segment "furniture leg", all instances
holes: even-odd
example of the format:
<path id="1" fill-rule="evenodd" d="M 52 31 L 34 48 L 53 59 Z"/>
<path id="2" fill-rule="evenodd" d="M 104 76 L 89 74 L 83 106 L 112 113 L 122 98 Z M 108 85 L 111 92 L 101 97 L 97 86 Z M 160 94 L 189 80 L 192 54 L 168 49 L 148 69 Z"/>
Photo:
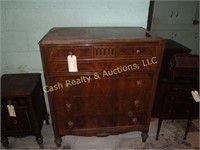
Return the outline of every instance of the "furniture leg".
<path id="1" fill-rule="evenodd" d="M 61 147 L 62 139 L 59 137 L 57 137 L 57 139 L 56 137 L 54 141 L 58 148 Z"/>
<path id="2" fill-rule="evenodd" d="M 146 140 L 148 137 L 148 133 L 146 132 L 142 132 L 141 137 L 142 135 L 142 142 L 146 142 Z"/>
<path id="3" fill-rule="evenodd" d="M 1 142 L 3 146 L 7 149 L 11 148 L 9 146 L 9 144 L 8 137 L 2 137 Z"/>
<path id="4" fill-rule="evenodd" d="M 43 149 L 44 148 L 43 141 L 43 136 L 41 134 L 40 136 L 36 136 L 36 140 L 40 148 Z"/>
<path id="5" fill-rule="evenodd" d="M 159 119 L 158 124 L 158 126 L 156 136 L 156 140 L 158 140 L 160 130 L 162 122 L 162 119 Z"/>
<path id="6" fill-rule="evenodd" d="M 49 125 L 49 115 L 48 112 L 45 116 L 46 125 Z"/>
<path id="7" fill-rule="evenodd" d="M 191 124 L 191 120 L 188 120 L 186 130 L 185 131 L 184 140 L 186 140 L 187 135 Z"/>

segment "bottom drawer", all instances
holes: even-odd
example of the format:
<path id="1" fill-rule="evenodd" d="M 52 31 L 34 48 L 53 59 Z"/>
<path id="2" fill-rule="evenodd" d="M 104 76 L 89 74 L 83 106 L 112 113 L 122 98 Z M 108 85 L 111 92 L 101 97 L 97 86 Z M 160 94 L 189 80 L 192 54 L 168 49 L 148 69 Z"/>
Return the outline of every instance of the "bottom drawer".
<path id="1" fill-rule="evenodd" d="M 7 111 L 3 111 L 2 114 L 2 126 L 3 132 L 10 133 L 21 132 L 23 133 L 32 131 L 32 127 L 30 122 L 29 117 L 28 111 L 24 110 L 17 110 L 16 113 L 16 117 L 10 117 Z"/>
<path id="2" fill-rule="evenodd" d="M 86 116 L 72 117 L 68 116 L 64 117 L 59 116 L 61 117 L 56 116 L 56 122 L 60 131 L 60 132 L 69 130 L 78 129 L 84 129 L 95 128 L 108 127 L 127 126 L 136 126 L 145 125 L 146 123 L 146 115 L 142 114 L 128 114 L 126 115 L 110 115 L 102 116 L 104 115 L 94 116 Z"/>
<path id="3" fill-rule="evenodd" d="M 195 109 L 195 105 L 186 103 L 166 103 L 165 105 L 164 103 L 164 108 L 162 112 L 162 117 L 167 118 L 165 119 L 170 118 L 168 119 L 172 118 L 181 119 L 186 119 L 192 116 L 193 114 L 194 116 Z"/>

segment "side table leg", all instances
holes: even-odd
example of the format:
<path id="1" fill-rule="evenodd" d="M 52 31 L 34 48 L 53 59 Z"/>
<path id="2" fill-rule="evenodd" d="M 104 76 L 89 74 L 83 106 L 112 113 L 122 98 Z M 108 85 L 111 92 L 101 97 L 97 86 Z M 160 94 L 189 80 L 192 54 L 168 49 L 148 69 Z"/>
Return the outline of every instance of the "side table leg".
<path id="1" fill-rule="evenodd" d="M 187 135 L 191 124 L 191 120 L 188 120 L 186 130 L 185 131 L 184 140 L 186 140 Z"/>
<path id="2" fill-rule="evenodd" d="M 45 116 L 45 119 L 46 125 L 49 125 L 49 116 L 48 112 Z"/>
<path id="3" fill-rule="evenodd" d="M 43 141 L 43 136 L 41 134 L 40 136 L 36 136 L 36 140 L 40 148 L 43 149 L 44 148 Z"/>
<path id="4" fill-rule="evenodd" d="M 158 140 L 160 130 L 162 122 L 162 119 L 159 119 L 158 124 L 158 126 L 156 136 L 156 140 Z"/>
<path id="5" fill-rule="evenodd" d="M 3 146 L 7 149 L 11 148 L 10 147 L 9 144 L 8 137 L 2 137 L 1 142 Z"/>

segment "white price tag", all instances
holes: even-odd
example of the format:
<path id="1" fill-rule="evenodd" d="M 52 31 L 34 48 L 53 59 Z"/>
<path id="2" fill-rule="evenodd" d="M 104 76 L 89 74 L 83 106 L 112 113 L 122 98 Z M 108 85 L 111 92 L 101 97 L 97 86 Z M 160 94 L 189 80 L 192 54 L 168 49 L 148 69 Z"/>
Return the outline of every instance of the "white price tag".
<path id="1" fill-rule="evenodd" d="M 16 115 L 15 110 L 13 105 L 7 105 L 7 107 L 9 114 L 10 117 L 16 117 Z"/>
<path id="2" fill-rule="evenodd" d="M 199 93 L 195 90 L 196 91 L 191 91 L 191 93 L 193 97 L 196 102 L 200 102 L 200 98 Z"/>
<path id="3" fill-rule="evenodd" d="M 75 55 L 68 55 L 67 60 L 68 58 L 68 66 L 69 72 L 78 72 L 77 64 L 77 60 Z"/>

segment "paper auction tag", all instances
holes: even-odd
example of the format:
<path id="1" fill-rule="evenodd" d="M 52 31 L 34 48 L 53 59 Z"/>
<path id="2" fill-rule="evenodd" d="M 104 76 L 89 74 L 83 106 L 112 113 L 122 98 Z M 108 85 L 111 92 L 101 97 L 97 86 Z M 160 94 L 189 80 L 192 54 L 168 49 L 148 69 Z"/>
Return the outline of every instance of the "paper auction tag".
<path id="1" fill-rule="evenodd" d="M 16 117 L 16 115 L 15 110 L 13 105 L 7 105 L 7 107 L 9 114 L 10 117 Z"/>
<path id="2" fill-rule="evenodd" d="M 67 60 L 68 58 L 68 66 L 69 72 L 78 72 L 77 64 L 77 60 L 75 55 L 68 55 Z"/>
<path id="3" fill-rule="evenodd" d="M 200 102 L 200 98 L 199 93 L 195 90 L 196 91 L 191 91 L 191 93 L 193 97 L 196 102 Z"/>

